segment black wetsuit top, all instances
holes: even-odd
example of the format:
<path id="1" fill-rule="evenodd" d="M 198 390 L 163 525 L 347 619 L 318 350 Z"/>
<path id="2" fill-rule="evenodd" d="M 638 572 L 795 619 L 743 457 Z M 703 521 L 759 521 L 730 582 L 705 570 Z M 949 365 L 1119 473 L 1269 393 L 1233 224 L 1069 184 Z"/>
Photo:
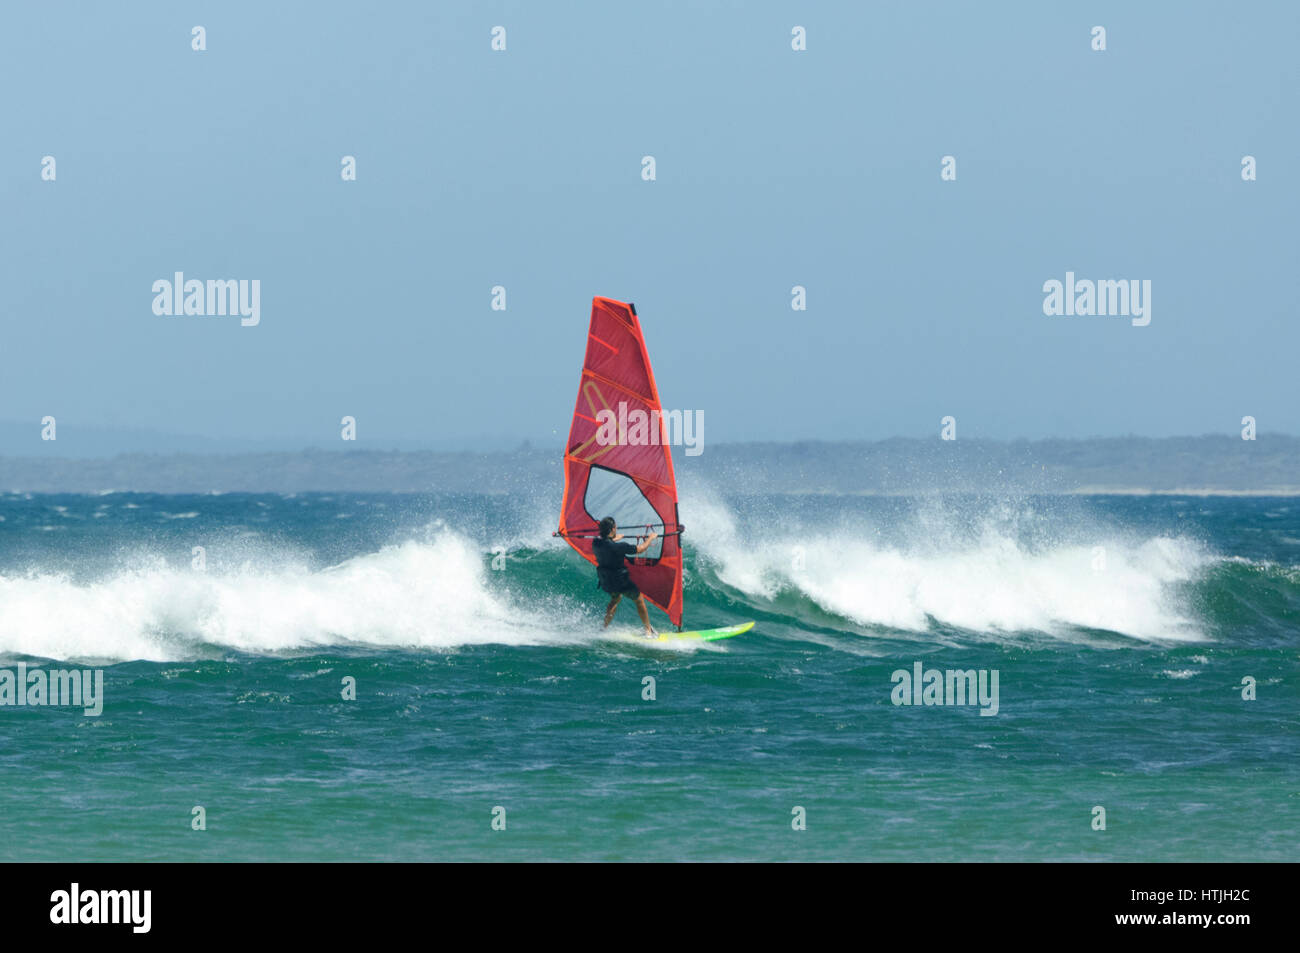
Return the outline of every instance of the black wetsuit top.
<path id="1" fill-rule="evenodd" d="M 637 595 L 639 591 L 631 581 L 624 559 L 627 555 L 636 555 L 636 545 L 629 542 L 598 538 L 593 541 L 592 548 L 597 560 L 597 572 L 600 588 L 611 594 Z"/>

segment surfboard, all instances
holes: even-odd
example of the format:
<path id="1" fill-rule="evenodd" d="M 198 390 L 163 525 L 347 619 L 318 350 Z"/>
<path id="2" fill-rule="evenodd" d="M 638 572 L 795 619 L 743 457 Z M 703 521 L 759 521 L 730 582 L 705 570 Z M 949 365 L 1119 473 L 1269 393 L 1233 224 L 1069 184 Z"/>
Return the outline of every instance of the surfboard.
<path id="1" fill-rule="evenodd" d="M 652 642 L 665 642 L 694 640 L 705 641 L 715 641 L 740 635 L 751 630 L 756 623 L 752 621 L 727 626 L 704 630 L 684 632 L 661 632 L 656 639 L 642 637 L 641 641 Z"/>
<path id="2" fill-rule="evenodd" d="M 654 638 L 649 638 L 638 632 L 620 633 L 619 638 L 626 641 L 649 644 L 691 641 L 716 641 L 740 635 L 751 630 L 756 624 L 752 621 L 711 629 L 684 632 L 669 631 L 660 633 Z"/>

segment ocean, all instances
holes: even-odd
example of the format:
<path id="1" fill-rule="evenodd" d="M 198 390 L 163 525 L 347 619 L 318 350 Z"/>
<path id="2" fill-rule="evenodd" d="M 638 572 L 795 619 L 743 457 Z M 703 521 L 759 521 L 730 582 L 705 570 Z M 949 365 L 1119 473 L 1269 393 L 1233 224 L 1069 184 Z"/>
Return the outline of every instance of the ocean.
<path id="1" fill-rule="evenodd" d="M 591 568 L 552 534 L 559 500 L 468 494 L 0 495 L 0 670 L 102 669 L 102 714 L 66 705 L 0 705 L 0 859 L 27 861 L 446 860 L 1297 861 L 1300 850 L 1300 499 L 1260 497 L 731 495 L 699 486 L 683 494 L 687 628 L 756 620 L 752 632 L 724 642 L 665 648 L 637 642 L 634 608 L 621 606 L 612 638 L 599 628 L 604 602 Z M 940 699 L 955 702 L 946 672 L 975 672 L 997 700 L 931 705 L 903 682 L 920 668 L 941 673 Z"/>

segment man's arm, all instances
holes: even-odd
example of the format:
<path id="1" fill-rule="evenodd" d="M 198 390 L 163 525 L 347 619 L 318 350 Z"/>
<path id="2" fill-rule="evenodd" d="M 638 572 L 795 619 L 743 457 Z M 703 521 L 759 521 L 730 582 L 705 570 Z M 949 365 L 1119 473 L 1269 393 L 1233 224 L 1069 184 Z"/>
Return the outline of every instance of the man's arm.
<path id="1" fill-rule="evenodd" d="M 652 530 L 649 536 L 642 540 L 637 546 L 634 552 L 639 555 L 651 546 L 658 535 L 655 531 Z"/>

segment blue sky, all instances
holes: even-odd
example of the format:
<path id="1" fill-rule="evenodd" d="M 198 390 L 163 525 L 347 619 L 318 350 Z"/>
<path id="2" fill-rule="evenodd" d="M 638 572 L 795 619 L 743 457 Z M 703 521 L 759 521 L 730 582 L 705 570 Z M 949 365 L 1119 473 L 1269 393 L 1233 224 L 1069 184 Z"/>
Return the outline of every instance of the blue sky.
<path id="1" fill-rule="evenodd" d="M 6 5 L 0 13 L 0 277 L 3 281 L 2 455 L 40 453 L 39 418 L 56 415 L 63 453 L 91 432 L 145 431 L 278 446 L 339 446 L 339 418 L 356 416 L 360 446 L 475 446 L 488 439 L 562 442 L 574 401 L 592 295 L 637 303 L 665 406 L 704 412 L 708 441 L 937 435 L 943 415 L 956 416 L 959 437 L 1234 434 L 1247 413 L 1266 431 L 1300 433 L 1295 279 L 1300 211 L 1300 5 L 857 3 L 435 3 L 353 5 L 243 3 Z M 1082 277 L 1152 281 L 1152 323 L 1139 329 L 1123 317 L 1044 317 L 1042 283 L 1069 270 Z M 152 283 L 179 270 L 188 277 L 260 279 L 262 323 L 249 329 L 230 317 L 155 316 Z M 940 181 L 941 156 L 957 157 L 957 181 Z M 792 286 L 807 287 L 808 311 L 790 310 Z M 340 180 L 342 156 L 357 157 L 357 182 Z M 1242 156 L 1257 157 L 1258 181 L 1241 181 Z M 508 310 L 490 310 L 492 286 L 506 286 Z M 792 26 L 807 28 L 808 50 L 791 51 Z M 1107 51 L 1090 49 L 1092 26 L 1107 28 Z M 489 49 L 493 26 L 506 27 L 507 51 Z M 643 155 L 657 159 L 657 181 L 641 181 Z M 192 26 L 206 28 L 207 51 L 191 50 Z M 44 155 L 56 157 L 57 181 L 41 181 Z"/>

